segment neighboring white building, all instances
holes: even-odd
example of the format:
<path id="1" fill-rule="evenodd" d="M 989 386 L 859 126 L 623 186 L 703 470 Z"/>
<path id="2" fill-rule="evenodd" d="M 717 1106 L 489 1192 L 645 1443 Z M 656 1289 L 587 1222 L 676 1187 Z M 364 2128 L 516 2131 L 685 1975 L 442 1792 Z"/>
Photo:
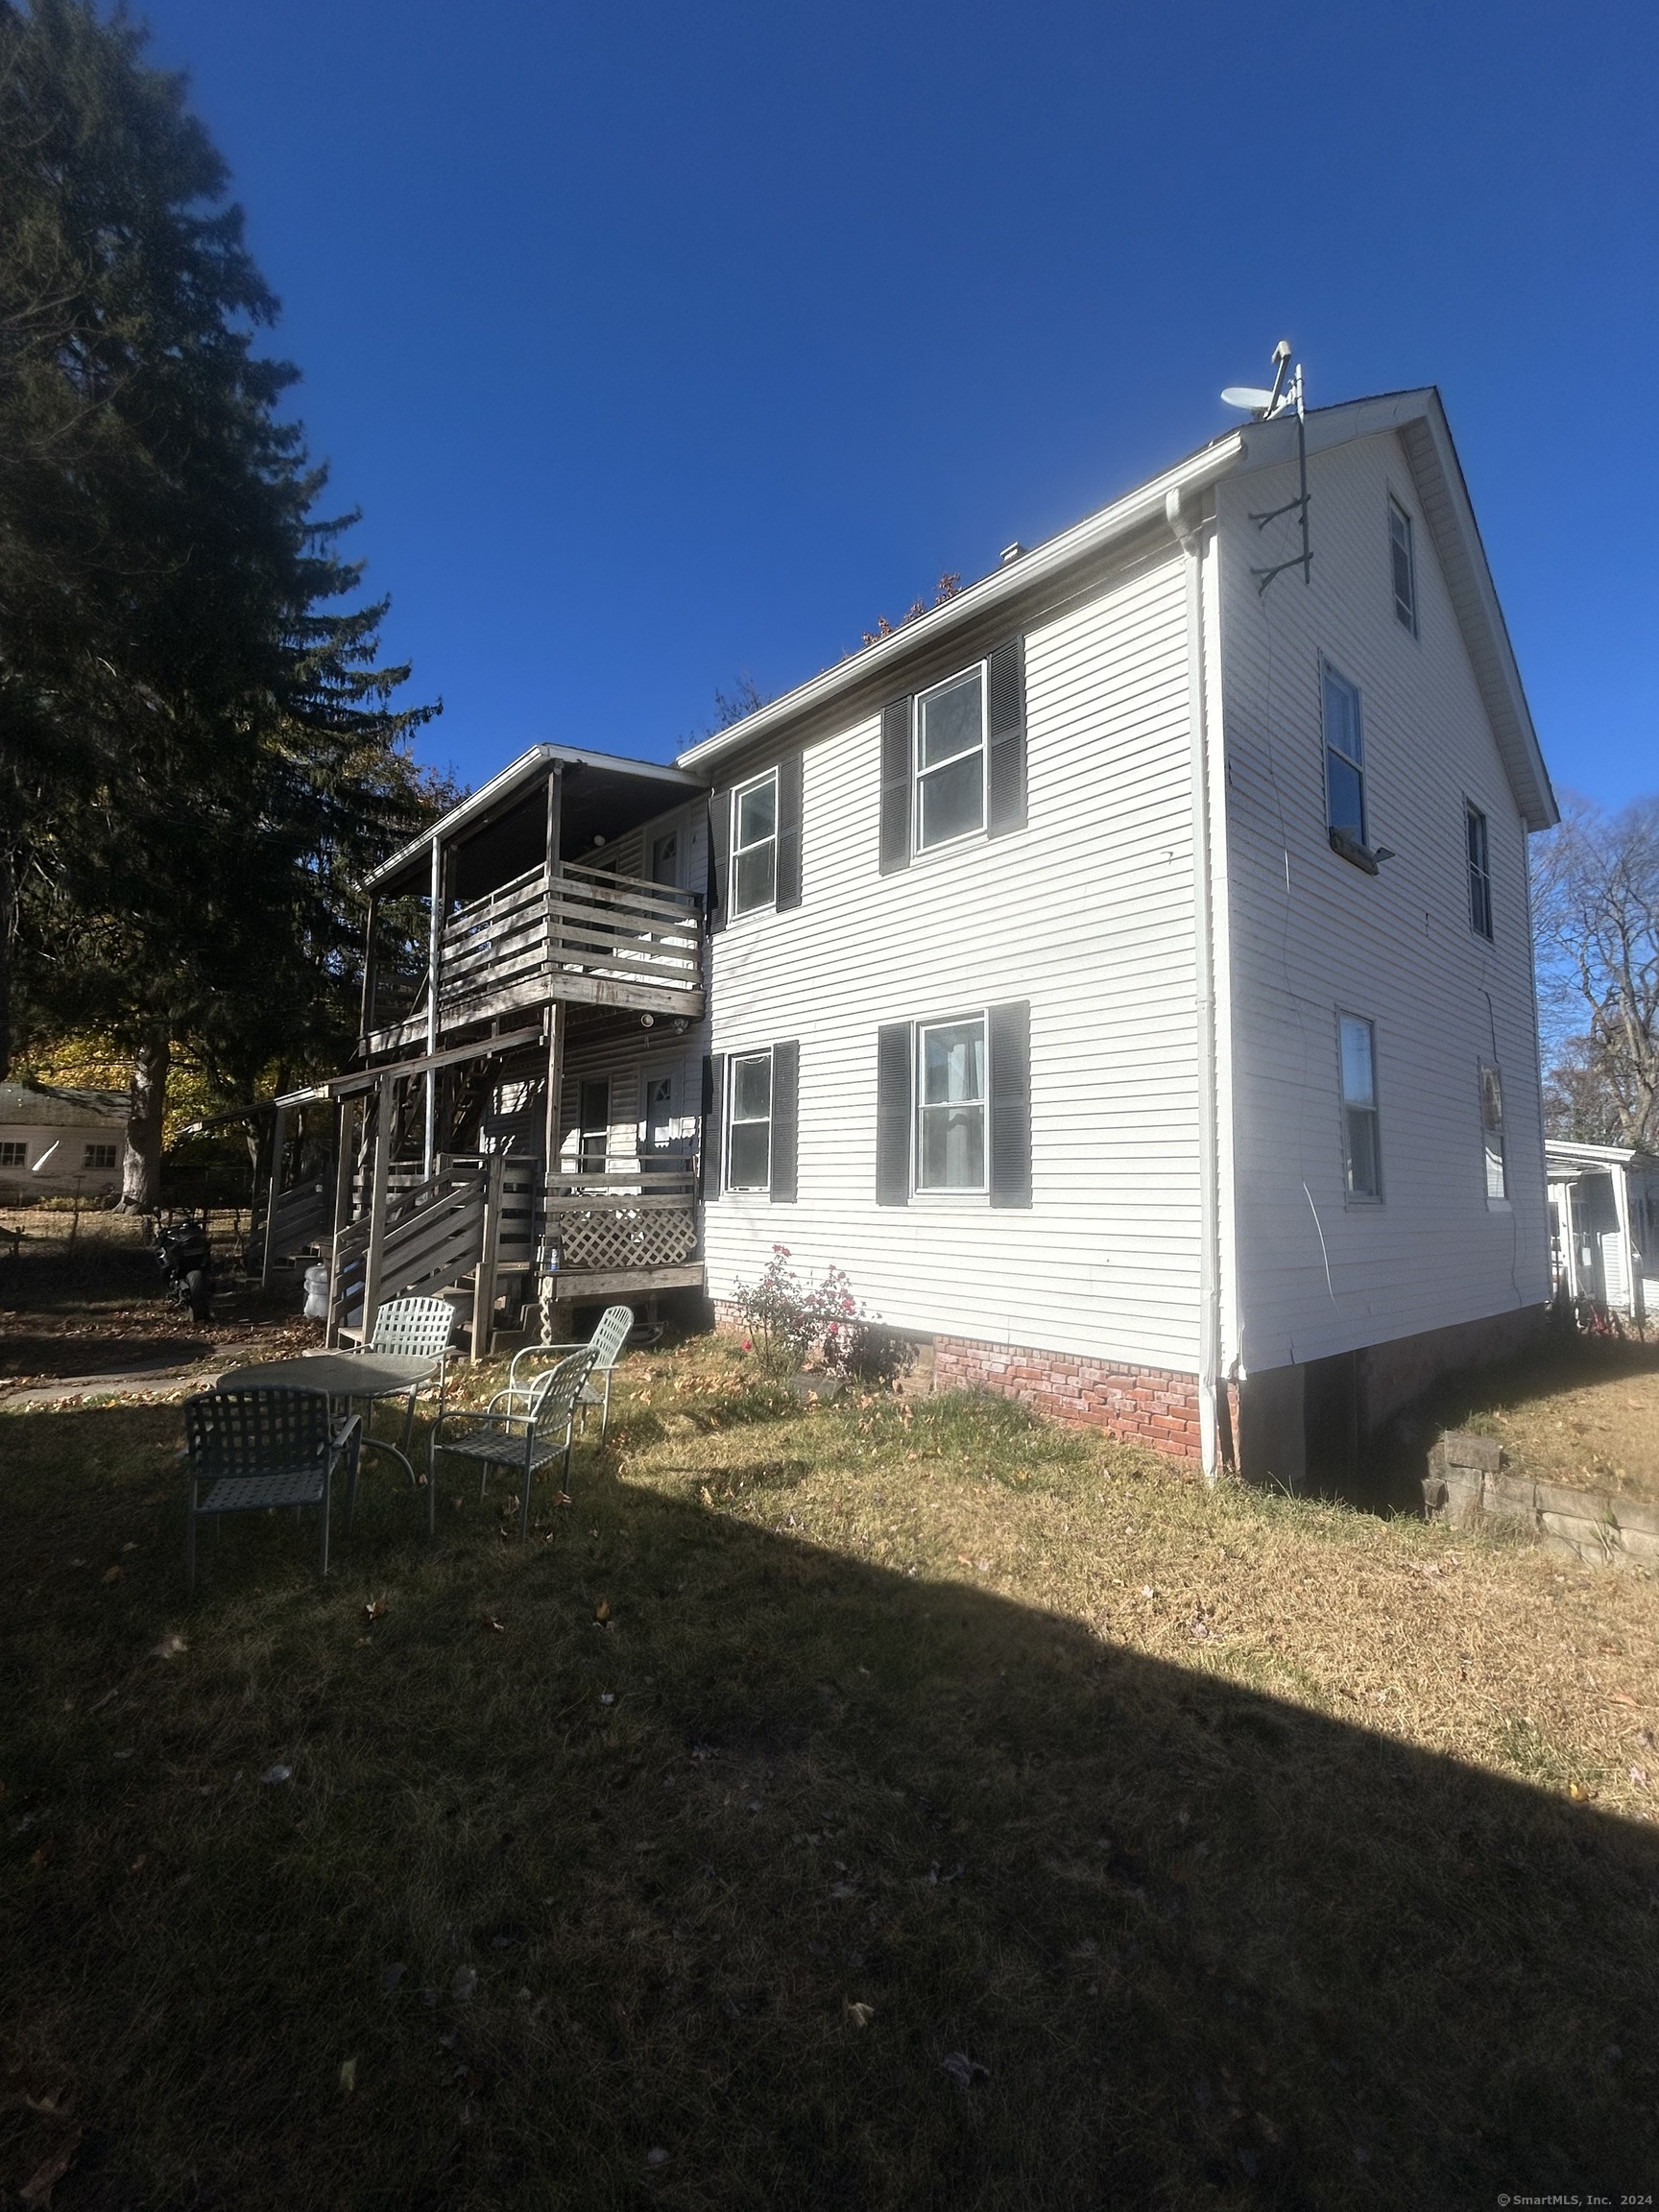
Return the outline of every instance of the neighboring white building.
<path id="1" fill-rule="evenodd" d="M 1439 398 L 1431 389 L 1314 411 L 1307 421 L 1312 566 L 1258 574 L 1298 552 L 1296 497 L 1296 422 L 1286 417 L 1238 428 L 1123 499 L 680 757 L 712 781 L 719 882 L 709 976 L 716 1110 L 704 1182 L 708 1289 L 722 1302 L 783 1242 L 806 1272 L 838 1263 L 885 1322 L 933 1337 L 939 1379 L 986 1383 L 1213 1460 L 1218 1450 L 1294 1484 L 1310 1461 L 1338 1469 L 1389 1413 L 1449 1365 L 1502 1353 L 1536 1325 L 1551 1286 L 1525 842 L 1557 813 Z"/>
<path id="2" fill-rule="evenodd" d="M 41 1196 L 77 1193 L 94 1198 L 120 1191 L 122 1152 L 130 1101 L 124 1093 L 10 1082 L 0 1083 L 0 1204 L 27 1203 Z"/>
<path id="3" fill-rule="evenodd" d="M 931 1341 L 938 1381 L 980 1383 L 1193 1456 L 1296 1482 L 1351 1465 L 1360 1441 L 1445 1368 L 1506 1353 L 1537 1327 L 1551 1286 L 1526 846 L 1557 813 L 1438 396 L 1430 389 L 1319 410 L 1306 420 L 1312 562 L 1300 565 L 1296 420 L 1247 423 L 1107 508 L 682 756 L 676 770 L 553 745 L 536 747 L 375 874 L 372 897 L 435 897 L 428 982 L 395 1011 L 366 991 L 364 1068 L 334 1082 L 361 1173 L 339 1196 L 341 1304 L 459 1277 L 442 1209 L 473 1222 L 499 1153 L 510 1321 L 558 1253 L 557 1296 L 570 1304 L 702 1286 L 722 1305 L 784 1244 L 804 1274 L 841 1265 L 876 1318 Z M 474 1312 L 494 1311 L 493 1262 L 479 1261 Z"/>
<path id="4" fill-rule="evenodd" d="M 1659 1157 L 1639 1149 L 1551 1140 L 1546 1144 L 1553 1278 L 1558 1286 L 1642 1325 L 1659 1315 Z"/>

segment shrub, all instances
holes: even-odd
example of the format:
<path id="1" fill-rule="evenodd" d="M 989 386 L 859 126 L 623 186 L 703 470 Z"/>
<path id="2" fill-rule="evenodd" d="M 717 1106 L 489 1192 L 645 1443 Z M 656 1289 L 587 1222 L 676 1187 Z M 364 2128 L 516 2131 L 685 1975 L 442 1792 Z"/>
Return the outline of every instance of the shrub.
<path id="1" fill-rule="evenodd" d="M 738 1285 L 734 1303 L 748 1332 L 752 1347 L 764 1371 L 773 1378 L 793 1375 L 817 1352 L 827 1368 L 870 1386 L 888 1385 L 913 1362 L 914 1350 L 902 1337 L 869 1318 L 854 1296 L 846 1271 L 831 1265 L 816 1286 L 806 1285 L 790 1265 L 789 1248 L 775 1244 L 771 1262 L 755 1286 Z"/>

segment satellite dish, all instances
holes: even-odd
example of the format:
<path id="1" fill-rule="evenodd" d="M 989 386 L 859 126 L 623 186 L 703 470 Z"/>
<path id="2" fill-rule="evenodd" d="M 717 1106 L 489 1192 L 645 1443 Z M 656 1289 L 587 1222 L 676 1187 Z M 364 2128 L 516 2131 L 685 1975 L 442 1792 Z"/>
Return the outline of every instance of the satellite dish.
<path id="1" fill-rule="evenodd" d="M 1277 394 L 1269 389 L 1234 386 L 1223 390 L 1220 396 L 1223 402 L 1231 406 L 1254 412 L 1263 412 L 1274 404 Z"/>

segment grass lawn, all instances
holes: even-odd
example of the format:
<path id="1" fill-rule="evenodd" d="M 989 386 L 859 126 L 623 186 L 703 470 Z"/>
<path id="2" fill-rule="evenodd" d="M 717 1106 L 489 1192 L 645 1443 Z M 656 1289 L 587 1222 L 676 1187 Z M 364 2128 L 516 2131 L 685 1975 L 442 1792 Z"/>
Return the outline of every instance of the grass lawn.
<path id="1" fill-rule="evenodd" d="M 1653 2188 L 1658 2169 L 1659 1641 L 1650 1577 L 1568 1569 L 1533 1549 L 1224 1486 L 972 1399 L 846 1403 L 801 1412 L 723 1338 L 631 1358 L 611 1449 L 580 1454 L 568 1505 L 539 1485 L 530 1543 L 502 1534 L 509 1484 L 484 1509 L 442 1481 L 438 1543 L 382 1467 L 324 1586 L 309 1527 L 249 1518 L 228 1525 L 193 1607 L 184 1602 L 177 1408 L 140 1405 L 0 1413 L 0 2178 L 12 2189 L 64 2159 L 57 2207 L 883 2207 L 1487 2206 L 1503 2192 Z"/>
<path id="2" fill-rule="evenodd" d="M 1659 1342 L 1592 1340 L 1552 1345 L 1527 1360 L 1443 1393 L 1446 1420 L 1500 1438 L 1506 1470 L 1527 1478 L 1659 1503 Z"/>

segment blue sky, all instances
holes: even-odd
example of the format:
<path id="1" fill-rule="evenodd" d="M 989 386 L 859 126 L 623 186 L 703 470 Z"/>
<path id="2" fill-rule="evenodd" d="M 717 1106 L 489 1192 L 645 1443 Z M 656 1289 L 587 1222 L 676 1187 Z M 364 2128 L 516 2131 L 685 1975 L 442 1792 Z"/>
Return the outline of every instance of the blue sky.
<path id="1" fill-rule="evenodd" d="M 1612 803 L 1659 787 L 1659 533 L 1652 395 L 1659 351 L 1659 12 L 1647 0 L 1223 7 L 1205 0 L 840 4 L 377 0 L 139 0 L 159 63 L 190 68 L 196 104 L 233 168 L 255 252 L 286 307 L 275 344 L 305 372 L 299 404 L 341 502 L 364 508 L 355 547 L 395 603 L 386 641 L 446 709 L 421 748 L 472 782 L 543 736 L 661 757 L 713 718 L 712 692 L 747 670 L 768 695 L 812 675 L 953 569 L 969 578 L 1097 506 L 1232 421 L 1217 390 L 1262 377 L 1274 340 L 1294 338 L 1316 403 L 1431 380 L 1442 387 L 1555 781 Z"/>

